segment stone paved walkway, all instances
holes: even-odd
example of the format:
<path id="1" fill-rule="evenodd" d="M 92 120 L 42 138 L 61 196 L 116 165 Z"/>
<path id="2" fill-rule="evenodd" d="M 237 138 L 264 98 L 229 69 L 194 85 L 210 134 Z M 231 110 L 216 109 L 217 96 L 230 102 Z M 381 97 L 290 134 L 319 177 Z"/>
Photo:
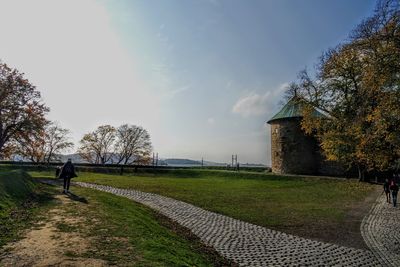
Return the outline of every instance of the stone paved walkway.
<path id="1" fill-rule="evenodd" d="M 399 207 L 395 208 L 391 205 L 386 203 L 386 197 L 383 193 L 376 201 L 369 214 L 364 219 L 361 226 L 361 232 L 366 243 L 379 260 L 382 266 L 400 266 L 400 212 Z"/>
<path id="2" fill-rule="evenodd" d="M 223 256 L 236 262 L 241 266 L 382 266 L 372 252 L 363 250 L 345 247 L 327 243 L 319 242 L 287 234 L 251 224 L 199 208 L 190 204 L 155 194 L 133 190 L 121 189 L 88 183 L 76 182 L 79 186 L 91 188 L 123 196 L 150 207 L 190 230 L 206 244 L 211 246 Z"/>

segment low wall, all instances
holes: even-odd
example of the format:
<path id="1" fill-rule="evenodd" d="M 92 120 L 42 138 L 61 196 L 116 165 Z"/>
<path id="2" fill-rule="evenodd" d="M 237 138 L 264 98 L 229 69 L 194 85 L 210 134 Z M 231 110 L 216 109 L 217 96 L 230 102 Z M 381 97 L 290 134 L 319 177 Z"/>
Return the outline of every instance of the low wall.
<path id="1" fill-rule="evenodd" d="M 138 172 L 145 173 L 159 173 L 165 171 L 184 169 L 194 169 L 217 170 L 228 170 L 235 171 L 236 169 L 228 167 L 222 166 L 200 166 L 196 167 L 190 166 L 164 166 L 142 165 L 132 165 L 110 164 L 101 164 L 79 163 L 74 163 L 74 165 L 78 171 L 86 171 L 102 173 L 111 173 L 115 174 L 128 173 L 134 173 Z M 7 161 L 0 161 L 0 167 L 13 169 L 17 167 L 24 170 L 29 171 L 55 171 L 56 167 L 61 167 L 64 163 L 58 162 L 43 163 L 31 162 Z M 271 168 L 265 167 L 240 167 L 239 170 L 255 172 L 269 172 Z"/>

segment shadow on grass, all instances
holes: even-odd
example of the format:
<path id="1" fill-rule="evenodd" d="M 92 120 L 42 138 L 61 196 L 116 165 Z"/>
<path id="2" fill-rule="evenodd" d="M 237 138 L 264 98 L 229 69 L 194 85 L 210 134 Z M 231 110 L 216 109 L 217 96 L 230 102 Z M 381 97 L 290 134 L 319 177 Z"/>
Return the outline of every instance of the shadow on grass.
<path id="1" fill-rule="evenodd" d="M 10 209 L 4 210 L 0 214 L 0 249 L 7 243 L 13 240 L 18 240 L 21 236 L 22 230 L 31 227 L 33 223 L 37 222 L 39 215 L 42 210 L 46 209 L 52 205 L 54 198 L 54 192 L 48 187 L 44 185 L 38 185 L 33 192 L 28 195 L 24 201 L 17 203 L 12 207 Z"/>
<path id="2" fill-rule="evenodd" d="M 63 180 L 61 179 L 49 179 L 46 177 L 35 177 L 38 181 L 49 186 L 56 187 L 62 187 L 63 185 Z M 66 195 L 68 198 L 74 201 L 77 201 L 86 204 L 88 204 L 88 202 L 86 198 L 82 197 L 70 192 L 66 193 Z"/>
<path id="3" fill-rule="evenodd" d="M 86 204 L 88 204 L 88 202 L 86 198 L 79 196 L 70 192 L 69 192 L 66 194 L 68 198 L 74 201 L 76 201 Z"/>

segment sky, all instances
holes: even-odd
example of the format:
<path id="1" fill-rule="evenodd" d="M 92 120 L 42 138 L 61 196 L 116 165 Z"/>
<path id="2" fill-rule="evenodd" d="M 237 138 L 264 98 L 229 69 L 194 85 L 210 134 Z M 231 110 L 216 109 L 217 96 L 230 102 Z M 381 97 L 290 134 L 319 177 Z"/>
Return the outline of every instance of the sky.
<path id="1" fill-rule="evenodd" d="M 270 164 L 270 128 L 266 123 L 281 107 L 285 87 L 296 78 L 299 71 L 305 68 L 312 69 L 322 52 L 345 40 L 354 27 L 373 12 L 375 1 L 371 0 L 142 0 L 25 0 L 0 0 L 0 60 L 21 71 L 41 93 L 44 101 L 51 109 L 48 118 L 71 130 L 71 137 L 77 148 L 83 135 L 104 124 L 118 126 L 125 123 L 142 126 L 149 131 L 155 152 L 162 158 L 187 158 L 230 163 L 232 154 L 238 154 L 238 162 Z"/>

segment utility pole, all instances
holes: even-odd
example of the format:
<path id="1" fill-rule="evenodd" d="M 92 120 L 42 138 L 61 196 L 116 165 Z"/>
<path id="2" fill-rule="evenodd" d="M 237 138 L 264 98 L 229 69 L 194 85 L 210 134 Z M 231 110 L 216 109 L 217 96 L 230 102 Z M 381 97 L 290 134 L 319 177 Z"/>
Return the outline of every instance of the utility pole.
<path id="1" fill-rule="evenodd" d="M 232 154 L 232 159 L 231 168 L 235 170 L 238 170 L 238 158 L 237 154 Z"/>
<path id="2" fill-rule="evenodd" d="M 202 156 L 201 164 L 202 168 L 204 165 L 204 161 Z"/>
<path id="3" fill-rule="evenodd" d="M 156 166 L 158 166 L 158 152 L 156 155 Z"/>

